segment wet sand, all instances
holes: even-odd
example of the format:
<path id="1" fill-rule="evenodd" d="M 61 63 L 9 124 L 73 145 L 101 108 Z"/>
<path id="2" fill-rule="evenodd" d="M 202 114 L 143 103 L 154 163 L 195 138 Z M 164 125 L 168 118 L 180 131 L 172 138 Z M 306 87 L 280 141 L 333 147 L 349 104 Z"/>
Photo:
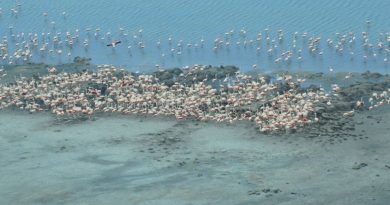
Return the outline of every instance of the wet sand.
<path id="1" fill-rule="evenodd" d="M 125 116 L 99 116 L 94 119 L 76 123 L 57 124 L 54 116 L 46 113 L 29 114 L 25 112 L 1 111 L 0 116 L 0 182 L 0 204 L 170 204 L 343 204 L 387 204 L 390 200 L 390 132 L 390 106 L 386 105 L 370 111 L 357 112 L 350 120 L 356 123 L 354 130 L 343 131 L 343 136 L 314 136 L 303 133 L 298 133 L 287 135 L 265 135 L 258 132 L 251 123 L 240 123 L 232 125 Z"/>

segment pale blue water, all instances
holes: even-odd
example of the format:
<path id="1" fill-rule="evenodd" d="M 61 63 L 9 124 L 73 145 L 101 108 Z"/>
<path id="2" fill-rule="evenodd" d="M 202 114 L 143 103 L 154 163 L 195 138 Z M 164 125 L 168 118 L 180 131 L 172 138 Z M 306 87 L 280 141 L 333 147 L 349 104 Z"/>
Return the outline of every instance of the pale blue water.
<path id="1" fill-rule="evenodd" d="M 127 1 L 119 0 L 102 1 L 90 0 L 69 0 L 65 1 L 43 0 L 26 0 L 22 1 L 2 0 L 0 4 L 2 11 L 0 19 L 0 35 L 11 37 L 8 27 L 12 24 L 14 34 L 31 32 L 39 35 L 43 32 L 60 33 L 63 37 L 66 31 L 73 33 L 76 29 L 80 29 L 80 42 L 71 53 L 70 58 L 65 54 L 69 52 L 66 47 L 62 48 L 63 54 L 59 60 L 57 56 L 51 57 L 36 57 L 34 61 L 40 61 L 54 63 L 67 61 L 77 55 L 91 57 L 94 63 L 121 65 L 133 70 L 144 70 L 154 68 L 156 63 L 164 67 L 183 66 L 195 64 L 205 64 L 220 65 L 233 64 L 247 70 L 251 69 L 253 64 L 257 64 L 257 68 L 261 70 L 282 69 L 327 71 L 330 65 L 336 70 L 353 71 L 373 70 L 388 73 L 388 66 L 383 60 L 387 57 L 384 53 L 374 50 L 375 55 L 369 55 L 366 63 L 362 62 L 364 54 L 361 48 L 361 31 L 368 31 L 371 44 L 375 46 L 380 32 L 387 33 L 390 29 L 390 4 L 388 0 L 365 1 L 347 0 L 328 0 L 324 1 L 314 0 L 307 1 L 297 0 L 270 0 L 266 1 L 246 0 L 217 0 L 213 1 L 199 0 L 194 1 L 182 0 L 158 0 L 154 1 L 136 0 Z M 300 37 L 303 32 L 308 32 L 308 37 L 321 36 L 321 50 L 325 53 L 321 56 L 311 57 L 307 51 L 307 42 L 297 41 L 297 50 L 303 48 L 302 56 L 303 60 L 299 63 L 294 55 L 291 64 L 284 63 L 278 64 L 274 63 L 277 55 L 268 58 L 264 30 L 269 26 L 271 40 L 275 38 L 277 30 L 282 29 L 286 38 L 283 45 L 274 52 L 278 54 L 291 49 L 291 37 L 293 32 L 298 31 Z M 334 41 L 336 32 L 343 34 L 354 32 L 357 38 L 355 48 L 353 61 L 347 49 L 342 56 L 326 46 L 326 39 L 331 37 Z M 223 48 L 213 52 L 213 42 L 218 37 L 224 39 L 225 33 L 233 29 L 235 32 L 230 50 Z M 240 29 L 245 29 L 247 33 L 245 40 L 255 39 L 259 32 L 263 33 L 263 41 L 260 54 L 256 53 L 256 46 L 243 46 L 244 38 L 239 36 Z M 96 28 L 101 28 L 101 35 L 111 31 L 113 39 L 122 40 L 122 44 L 117 47 L 115 51 L 105 46 L 110 40 L 93 37 Z M 177 55 L 177 50 L 172 57 L 168 41 L 170 35 L 173 39 L 173 48 L 182 39 L 184 47 L 181 55 Z M 133 35 L 138 33 L 138 29 L 143 29 L 142 39 L 145 43 L 145 48 L 142 53 L 137 47 L 138 40 L 134 40 Z M 85 28 L 91 28 L 88 52 L 82 46 L 82 42 L 87 38 Z M 200 44 L 201 37 L 205 39 L 204 48 L 186 48 L 187 43 Z M 12 15 L 10 9 L 14 8 L 18 3 L 22 4 L 17 15 Z M 121 35 L 119 28 L 123 28 L 128 36 Z M 161 40 L 161 49 L 156 48 L 157 40 Z M 48 17 L 43 17 L 42 12 L 48 12 Z M 127 48 L 130 44 L 132 46 L 130 55 Z M 55 21 L 55 29 L 53 29 L 51 21 Z M 236 41 L 240 41 L 241 45 L 236 47 Z M 366 25 L 366 20 L 370 20 L 370 26 Z"/>

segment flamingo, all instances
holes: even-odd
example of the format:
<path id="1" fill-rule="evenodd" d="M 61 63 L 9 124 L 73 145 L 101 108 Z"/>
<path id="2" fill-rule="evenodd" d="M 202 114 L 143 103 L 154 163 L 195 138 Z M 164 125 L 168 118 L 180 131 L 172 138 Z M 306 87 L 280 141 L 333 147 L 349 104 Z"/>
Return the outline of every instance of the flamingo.
<path id="1" fill-rule="evenodd" d="M 112 43 L 110 44 L 105 45 L 108 47 L 117 47 L 115 46 L 121 43 L 121 41 L 112 41 Z"/>

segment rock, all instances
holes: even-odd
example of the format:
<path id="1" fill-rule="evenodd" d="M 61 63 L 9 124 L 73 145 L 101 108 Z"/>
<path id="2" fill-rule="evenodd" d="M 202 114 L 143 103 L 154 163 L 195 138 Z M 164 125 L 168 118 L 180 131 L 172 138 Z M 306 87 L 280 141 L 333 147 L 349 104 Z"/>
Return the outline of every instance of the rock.
<path id="1" fill-rule="evenodd" d="M 175 68 L 163 71 L 157 71 L 152 74 L 158 77 L 161 82 L 168 86 L 172 86 L 175 82 L 182 83 L 189 85 L 205 80 L 210 80 L 215 78 L 218 79 L 222 79 L 228 76 L 233 76 L 240 68 L 233 66 L 222 66 L 218 67 L 206 66 L 198 66 L 200 67 L 185 69 L 183 70 L 179 68 Z M 186 77 L 180 75 L 184 73 Z"/>
<path id="2" fill-rule="evenodd" d="M 372 73 L 369 71 L 367 71 L 361 74 L 365 79 L 377 79 L 383 77 L 383 75 L 379 73 Z"/>
<path id="3" fill-rule="evenodd" d="M 35 103 L 42 107 L 45 105 L 45 104 L 44 100 L 37 98 L 36 100 L 35 98 Z"/>
<path id="4" fill-rule="evenodd" d="M 319 72 L 317 73 L 309 73 L 304 76 L 308 79 L 315 79 L 322 78 L 324 74 L 323 72 Z"/>
<path id="5" fill-rule="evenodd" d="M 276 193 L 280 193 L 282 191 L 279 189 L 274 189 L 272 192 L 276 194 Z"/>
<path id="6" fill-rule="evenodd" d="M 248 195 L 259 195 L 262 194 L 258 191 L 248 191 Z"/>
<path id="7" fill-rule="evenodd" d="M 347 102 L 346 102 L 337 101 L 333 103 L 335 109 L 339 111 L 348 111 L 352 110 L 353 106 L 353 103 Z"/>
<path id="8" fill-rule="evenodd" d="M 314 110 L 315 112 L 320 114 L 325 112 L 325 108 L 323 107 L 315 107 Z"/>
<path id="9" fill-rule="evenodd" d="M 76 56 L 73 61 L 75 63 L 87 63 L 91 61 L 91 58 L 87 58 L 78 56 Z"/>
<path id="10" fill-rule="evenodd" d="M 171 70 L 169 70 L 169 72 L 175 75 L 179 75 L 184 72 L 179 68 L 174 68 Z"/>
<path id="11" fill-rule="evenodd" d="M 362 121 L 357 121 L 356 124 L 359 125 L 361 125 L 365 123 Z"/>
<path id="12" fill-rule="evenodd" d="M 264 193 L 268 193 L 272 190 L 268 188 L 264 189 L 261 191 Z"/>
<path id="13" fill-rule="evenodd" d="M 180 162 L 179 162 L 178 166 L 179 164 L 179 167 L 182 167 L 187 163 L 184 161 Z"/>
<path id="14" fill-rule="evenodd" d="M 365 163 L 359 163 L 355 162 L 355 163 L 352 167 L 352 169 L 357 170 L 358 170 L 364 167 L 369 166 Z"/>
<path id="15" fill-rule="evenodd" d="M 324 119 L 331 120 L 335 120 L 338 119 L 334 116 L 328 113 L 322 113 L 321 115 Z"/>
<path id="16" fill-rule="evenodd" d="M 306 90 L 313 91 L 319 91 L 320 89 L 320 87 L 316 85 L 311 84 L 311 85 L 306 88 Z"/>

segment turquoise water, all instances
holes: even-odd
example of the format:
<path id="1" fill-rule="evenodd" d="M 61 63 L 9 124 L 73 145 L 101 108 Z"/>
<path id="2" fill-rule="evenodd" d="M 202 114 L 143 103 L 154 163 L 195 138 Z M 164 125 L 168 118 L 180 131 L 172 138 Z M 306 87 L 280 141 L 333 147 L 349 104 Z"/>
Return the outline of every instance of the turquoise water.
<path id="1" fill-rule="evenodd" d="M 80 30 L 80 40 L 73 50 L 64 47 L 61 57 L 35 55 L 34 61 L 51 63 L 66 62 L 76 56 L 92 57 L 94 63 L 114 64 L 136 70 L 153 69 L 157 64 L 163 67 L 185 66 L 195 64 L 205 64 L 220 65 L 233 64 L 249 71 L 254 63 L 259 70 L 294 69 L 328 71 L 330 67 L 342 71 L 357 71 L 372 70 L 388 73 L 388 66 L 383 60 L 389 55 L 373 49 L 371 53 L 365 54 L 361 46 L 361 32 L 368 32 L 370 41 L 375 47 L 381 31 L 384 35 L 390 29 L 390 4 L 385 0 L 370 1 L 340 0 L 317 1 L 279 0 L 265 1 L 243 0 L 238 1 L 228 0 L 208 1 L 202 0 L 192 1 L 174 0 L 144 1 L 140 0 L 124 1 L 116 0 L 106 1 L 86 0 L 78 1 L 74 0 L 62 1 L 44 0 L 6 1 L 2 0 L 0 4 L 2 11 L 0 19 L 0 35 L 10 37 L 9 26 L 13 26 L 13 35 L 21 34 L 49 32 L 53 35 L 60 32 L 63 37 L 67 31 L 74 34 L 76 29 Z M 297 31 L 299 37 L 304 32 L 308 32 L 308 37 L 321 37 L 321 44 L 319 49 L 323 52 L 322 56 L 311 56 L 307 50 L 307 42 L 298 37 L 295 50 L 302 49 L 302 61 L 298 61 L 294 52 L 291 63 L 274 63 L 282 52 L 292 50 L 292 34 Z M 342 55 L 327 47 L 326 39 L 330 38 L 335 41 L 337 32 L 343 35 L 353 31 L 356 36 L 356 44 L 353 49 L 353 57 L 346 49 Z M 277 39 L 277 30 L 282 29 L 285 37 L 283 44 L 278 47 L 272 57 L 268 57 L 265 39 L 265 28 L 269 28 L 270 40 Z M 214 40 L 218 37 L 226 42 L 225 33 L 234 30 L 230 50 L 224 47 L 213 52 Z M 104 46 L 112 40 L 100 38 L 107 32 L 111 33 L 112 39 L 121 40 L 121 44 L 114 50 Z M 263 35 L 262 45 L 243 45 L 245 41 L 255 40 L 260 31 Z M 184 47 L 178 56 L 179 49 L 175 48 L 180 39 Z M 139 40 L 144 42 L 145 47 L 142 52 L 137 48 Z M 84 49 L 82 44 L 85 38 L 89 41 L 89 49 Z M 101 29 L 99 37 L 94 37 L 96 27 Z M 239 35 L 240 30 L 246 30 L 246 37 Z M 168 37 L 172 37 L 173 46 L 169 47 Z M 20 3 L 17 13 L 12 14 L 11 8 L 17 8 Z M 156 41 L 161 41 L 161 49 L 156 48 Z M 202 49 L 200 43 L 202 37 L 205 43 Z M 261 48 L 260 54 L 256 52 L 257 46 Z M 86 28 L 91 28 L 88 37 Z M 363 55 L 368 55 L 365 63 Z M 44 11 L 48 13 L 47 17 L 43 16 Z M 141 38 L 138 31 L 143 30 Z M 187 48 L 187 44 L 191 44 L 192 48 Z M 171 48 L 176 49 L 172 55 Z M 14 44 L 10 43 L 11 51 Z M 195 44 L 199 45 L 196 49 Z"/>

